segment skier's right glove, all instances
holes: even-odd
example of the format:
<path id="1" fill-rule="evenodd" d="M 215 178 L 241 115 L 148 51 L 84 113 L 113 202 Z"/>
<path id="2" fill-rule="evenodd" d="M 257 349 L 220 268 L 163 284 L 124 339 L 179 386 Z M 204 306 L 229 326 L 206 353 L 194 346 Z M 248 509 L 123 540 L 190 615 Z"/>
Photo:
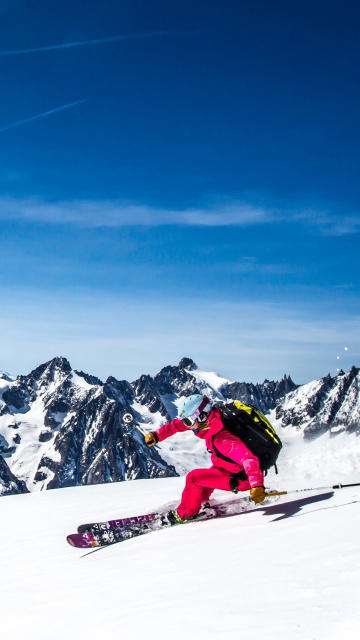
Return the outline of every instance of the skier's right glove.
<path id="1" fill-rule="evenodd" d="M 157 432 L 149 432 L 149 433 L 145 435 L 145 440 L 146 444 L 150 447 L 158 443 L 158 437 L 156 433 Z"/>
<path id="2" fill-rule="evenodd" d="M 250 492 L 252 501 L 257 504 L 263 502 L 266 496 L 265 489 L 263 486 L 259 486 L 251 488 Z"/>

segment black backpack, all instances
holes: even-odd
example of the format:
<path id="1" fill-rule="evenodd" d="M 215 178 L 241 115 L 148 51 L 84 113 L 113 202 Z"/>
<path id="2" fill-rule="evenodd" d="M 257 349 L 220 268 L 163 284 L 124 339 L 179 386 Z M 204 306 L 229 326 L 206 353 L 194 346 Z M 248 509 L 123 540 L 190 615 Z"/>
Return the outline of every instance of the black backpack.
<path id="1" fill-rule="evenodd" d="M 251 405 L 247 405 L 239 401 L 235 401 L 219 408 L 224 427 L 228 431 L 240 438 L 242 441 L 259 460 L 260 469 L 266 473 L 273 465 L 277 474 L 276 462 L 282 446 L 281 441 L 271 424 L 263 414 L 255 407 Z M 215 435 L 212 439 L 212 443 L 215 454 L 219 457 L 231 463 L 235 463 L 235 461 L 220 453 L 214 444 Z M 237 475 L 239 479 L 247 479 L 246 472 L 241 472 Z"/>

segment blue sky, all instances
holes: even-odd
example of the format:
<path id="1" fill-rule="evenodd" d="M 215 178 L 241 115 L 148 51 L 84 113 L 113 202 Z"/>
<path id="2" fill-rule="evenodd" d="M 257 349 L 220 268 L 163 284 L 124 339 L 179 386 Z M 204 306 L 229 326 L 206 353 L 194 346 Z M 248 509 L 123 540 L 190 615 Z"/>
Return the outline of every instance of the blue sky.
<path id="1" fill-rule="evenodd" d="M 360 363 L 359 309 L 359 85 L 358 2 L 345 1 L 281 1 L 123 1 L 47 3 L 7 0 L 0 5 L 0 87 L 0 263 L 1 269 L 0 368 L 18 375 L 59 354 L 68 357 L 74 367 L 102 377 L 135 378 L 190 355 L 204 369 L 217 370 L 227 378 L 257 382 L 289 373 L 300 383 Z"/>

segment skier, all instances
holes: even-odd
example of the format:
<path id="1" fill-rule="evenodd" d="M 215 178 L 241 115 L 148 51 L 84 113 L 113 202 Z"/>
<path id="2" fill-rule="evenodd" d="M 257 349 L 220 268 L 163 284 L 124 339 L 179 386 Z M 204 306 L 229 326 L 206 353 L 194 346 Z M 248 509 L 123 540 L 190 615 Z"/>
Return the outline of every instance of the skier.
<path id="1" fill-rule="evenodd" d="M 186 484 L 179 506 L 168 514 L 168 519 L 172 522 L 182 523 L 198 513 L 203 503 L 208 501 L 214 489 L 229 491 L 245 491 L 250 490 L 252 500 L 256 503 L 262 502 L 265 498 L 263 473 L 260 469 L 259 460 L 239 438 L 223 428 L 224 427 L 219 409 L 212 407 L 210 401 L 205 395 L 198 394 L 187 397 L 180 405 L 178 411 L 178 417 L 156 430 L 145 435 L 145 442 L 150 447 L 179 432 L 190 430 L 198 437 L 204 440 L 207 448 L 211 453 L 212 468 L 206 469 L 197 469 L 189 472 L 186 478 Z M 216 455 L 216 451 L 235 462 L 226 461 Z"/>

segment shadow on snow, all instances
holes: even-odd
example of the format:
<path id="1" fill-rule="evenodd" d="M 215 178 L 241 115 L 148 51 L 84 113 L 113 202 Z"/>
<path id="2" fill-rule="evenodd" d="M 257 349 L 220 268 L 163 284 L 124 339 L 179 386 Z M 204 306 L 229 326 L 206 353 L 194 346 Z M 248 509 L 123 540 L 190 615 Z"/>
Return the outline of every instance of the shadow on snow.
<path id="1" fill-rule="evenodd" d="M 292 501 L 291 502 L 281 503 L 257 509 L 263 511 L 263 515 L 271 516 L 278 515 L 272 522 L 274 522 L 295 516 L 306 506 L 328 500 L 333 497 L 334 491 L 315 496 L 311 496 Z M 333 506 L 328 508 L 334 508 Z"/>

